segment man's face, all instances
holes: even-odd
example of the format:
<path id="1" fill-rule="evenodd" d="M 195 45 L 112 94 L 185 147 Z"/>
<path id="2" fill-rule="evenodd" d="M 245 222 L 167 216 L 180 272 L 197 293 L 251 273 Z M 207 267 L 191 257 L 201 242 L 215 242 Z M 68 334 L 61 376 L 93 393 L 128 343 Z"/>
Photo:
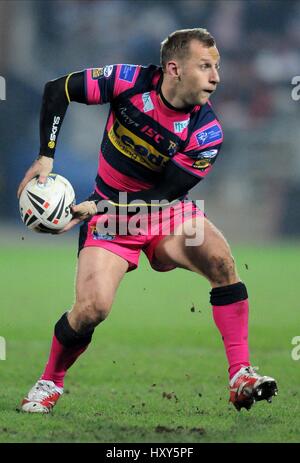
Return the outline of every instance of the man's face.
<path id="1" fill-rule="evenodd" d="M 220 80 L 218 71 L 219 67 L 220 56 L 216 47 L 206 47 L 200 42 L 196 40 L 192 40 L 190 43 L 189 54 L 185 59 L 178 62 L 178 74 L 180 75 L 180 79 L 178 87 L 178 92 L 180 92 L 180 96 L 187 105 L 204 105 L 208 100 L 210 96 L 215 90 Z"/>

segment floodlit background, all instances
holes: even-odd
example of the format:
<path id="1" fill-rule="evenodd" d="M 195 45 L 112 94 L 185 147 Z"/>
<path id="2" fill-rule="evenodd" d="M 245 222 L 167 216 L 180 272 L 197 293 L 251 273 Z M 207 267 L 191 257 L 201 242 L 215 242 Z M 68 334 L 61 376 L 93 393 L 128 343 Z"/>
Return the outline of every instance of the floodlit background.
<path id="1" fill-rule="evenodd" d="M 15 190 L 26 169 L 37 155 L 39 144 L 39 112 L 44 84 L 49 80 L 72 71 L 94 66 L 117 63 L 159 64 L 159 43 L 171 32 L 178 28 L 206 27 L 216 39 L 221 55 L 221 85 L 211 101 L 224 127 L 225 139 L 222 151 L 211 174 L 193 191 L 193 196 L 205 200 L 207 214 L 225 233 L 228 238 L 242 242 L 264 241 L 282 238 L 298 237 L 300 232 L 300 132 L 299 128 L 300 102 L 292 98 L 293 85 L 292 78 L 300 74 L 300 2 L 293 0 L 225 0 L 197 0 L 157 1 L 108 0 L 2 1 L 0 6 L 0 74 L 6 81 L 6 101 L 0 101 L 0 215 L 1 225 L 11 221 L 15 227 L 20 226 Z M 88 107 L 74 103 L 69 108 L 61 133 L 56 156 L 55 171 L 67 176 L 74 185 L 79 202 L 92 190 L 97 166 L 98 151 L 108 107 Z"/>
<path id="2" fill-rule="evenodd" d="M 0 442 L 190 442 L 300 442 L 299 359 L 292 356 L 293 340 L 299 336 L 299 272 L 300 250 L 300 0 L 204 0 L 152 1 L 114 0 L 51 0 L 0 0 L 0 379 Z M 279 394 L 271 405 L 265 402 L 239 414 L 228 403 L 227 366 L 221 338 L 211 316 L 208 282 L 196 274 L 179 269 L 163 274 L 153 271 L 145 258 L 141 258 L 138 271 L 129 273 L 121 284 L 110 316 L 95 332 L 92 345 L 67 374 L 65 394 L 49 419 L 43 416 L 30 417 L 16 413 L 16 407 L 44 369 L 54 325 L 64 312 L 72 307 L 77 245 L 76 230 L 61 236 L 36 234 L 26 229 L 19 216 L 15 189 L 39 151 L 39 113 L 44 85 L 47 81 L 76 70 L 115 63 L 158 64 L 160 43 L 174 29 L 204 26 L 215 36 L 221 55 L 221 84 L 212 100 L 225 132 L 224 145 L 212 172 L 193 192 L 193 198 L 205 199 L 205 212 L 230 241 L 242 281 L 246 282 L 250 298 L 250 344 L 252 365 L 260 367 L 259 373 L 273 376 L 278 381 Z M 74 186 L 79 203 L 93 190 L 99 149 L 108 107 L 79 105 L 71 103 L 60 134 L 54 171 L 67 177 Z M 3 96 L 3 81 L 6 85 L 6 100 Z"/>

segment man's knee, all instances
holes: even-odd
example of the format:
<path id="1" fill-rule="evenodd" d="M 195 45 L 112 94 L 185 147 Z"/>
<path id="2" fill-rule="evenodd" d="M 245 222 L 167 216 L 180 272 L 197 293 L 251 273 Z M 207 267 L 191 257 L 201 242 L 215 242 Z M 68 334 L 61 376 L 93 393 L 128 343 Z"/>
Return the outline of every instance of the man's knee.
<path id="1" fill-rule="evenodd" d="M 76 325 L 75 329 L 79 332 L 84 332 L 89 330 L 93 328 L 106 319 L 110 311 L 111 306 L 111 302 L 106 300 L 106 301 L 100 295 L 88 296 L 90 297 L 77 298 L 77 299 L 70 314 L 74 324 Z"/>
<path id="2" fill-rule="evenodd" d="M 207 263 L 206 268 L 204 272 L 207 277 L 211 283 L 219 285 L 226 285 L 235 283 L 238 279 L 236 271 L 234 259 L 232 255 L 229 253 L 227 254 L 213 254 L 207 259 Z"/>

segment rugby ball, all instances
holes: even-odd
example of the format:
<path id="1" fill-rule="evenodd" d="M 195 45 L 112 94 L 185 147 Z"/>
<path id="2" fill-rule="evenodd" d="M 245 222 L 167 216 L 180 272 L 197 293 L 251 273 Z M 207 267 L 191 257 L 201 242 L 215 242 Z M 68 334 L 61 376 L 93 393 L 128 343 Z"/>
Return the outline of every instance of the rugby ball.
<path id="1" fill-rule="evenodd" d="M 47 179 L 46 184 L 38 183 L 38 177 L 33 178 L 25 187 L 21 194 L 19 201 L 19 207 L 21 218 L 25 225 L 31 230 L 42 233 L 57 233 L 67 225 L 72 218 L 71 206 L 75 204 L 75 192 L 70 182 L 62 176 L 57 174 L 50 174 Z"/>

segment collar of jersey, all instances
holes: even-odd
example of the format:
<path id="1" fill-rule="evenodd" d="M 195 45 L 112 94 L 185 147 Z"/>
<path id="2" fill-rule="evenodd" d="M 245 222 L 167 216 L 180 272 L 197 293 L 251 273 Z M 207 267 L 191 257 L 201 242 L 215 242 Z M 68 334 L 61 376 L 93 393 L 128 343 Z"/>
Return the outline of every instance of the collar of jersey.
<path id="1" fill-rule="evenodd" d="M 161 90 L 161 87 L 163 79 L 163 74 L 161 70 L 161 75 L 157 84 L 157 86 L 156 91 L 162 103 L 169 109 L 177 113 L 183 113 L 187 114 L 192 112 L 192 111 L 195 106 L 189 106 L 185 108 L 177 108 L 170 104 L 166 99 L 163 94 Z"/>

